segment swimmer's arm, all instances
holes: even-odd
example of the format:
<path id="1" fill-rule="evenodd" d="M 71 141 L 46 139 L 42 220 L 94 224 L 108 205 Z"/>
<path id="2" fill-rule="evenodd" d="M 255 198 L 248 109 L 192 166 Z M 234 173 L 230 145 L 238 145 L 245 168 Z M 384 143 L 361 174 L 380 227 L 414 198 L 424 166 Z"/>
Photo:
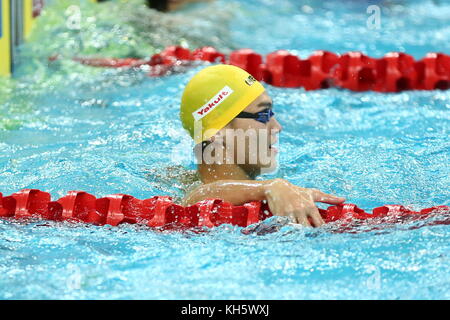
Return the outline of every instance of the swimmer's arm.
<path id="1" fill-rule="evenodd" d="M 221 199 L 234 205 L 241 205 L 248 202 L 264 200 L 266 197 L 265 193 L 267 184 L 272 180 L 263 181 L 245 180 L 221 180 L 210 183 L 201 185 L 188 194 L 183 200 L 183 206 L 189 206 L 201 201 L 210 198 L 214 198 Z"/>
<path id="2" fill-rule="evenodd" d="M 294 222 L 307 226 L 319 226 L 324 223 L 315 202 L 321 202 L 331 204 L 339 204 L 344 202 L 345 198 L 339 197 L 325 193 L 316 189 L 310 189 L 298 187 L 283 179 L 274 179 L 265 181 L 243 180 L 221 180 L 199 186 L 184 198 L 183 203 L 184 206 L 189 206 L 206 199 L 211 198 L 221 199 L 234 205 L 241 205 L 245 203 L 253 201 L 266 200 L 271 211 L 274 215 L 291 217 Z"/>

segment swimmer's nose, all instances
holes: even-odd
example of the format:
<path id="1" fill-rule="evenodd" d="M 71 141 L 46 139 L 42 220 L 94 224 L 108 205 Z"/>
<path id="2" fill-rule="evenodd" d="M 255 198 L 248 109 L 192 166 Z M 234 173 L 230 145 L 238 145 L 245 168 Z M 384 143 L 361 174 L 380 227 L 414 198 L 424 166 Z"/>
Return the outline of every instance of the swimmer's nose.
<path id="1" fill-rule="evenodd" d="M 277 134 L 282 131 L 282 125 L 274 118 L 276 117 L 272 117 L 272 123 L 271 130 L 273 130 L 275 134 Z"/>

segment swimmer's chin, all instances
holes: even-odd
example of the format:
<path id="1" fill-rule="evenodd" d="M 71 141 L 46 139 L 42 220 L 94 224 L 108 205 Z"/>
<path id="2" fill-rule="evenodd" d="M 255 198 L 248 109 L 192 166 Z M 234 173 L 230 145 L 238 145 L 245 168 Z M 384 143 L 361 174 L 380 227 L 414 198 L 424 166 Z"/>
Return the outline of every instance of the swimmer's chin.
<path id="1" fill-rule="evenodd" d="M 264 166 L 264 165 L 260 167 L 260 174 L 268 174 L 275 173 L 278 169 L 278 162 L 274 159 L 273 159 L 270 164 Z"/>

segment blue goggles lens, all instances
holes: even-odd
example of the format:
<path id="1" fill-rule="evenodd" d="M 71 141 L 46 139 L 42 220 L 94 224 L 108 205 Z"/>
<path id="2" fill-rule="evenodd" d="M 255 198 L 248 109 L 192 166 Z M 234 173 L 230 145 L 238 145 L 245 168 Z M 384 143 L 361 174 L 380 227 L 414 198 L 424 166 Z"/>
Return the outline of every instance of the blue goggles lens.
<path id="1" fill-rule="evenodd" d="M 274 113 L 271 108 L 268 108 L 256 113 L 241 112 L 235 117 L 238 118 L 253 119 L 255 120 L 265 124 L 270 121 L 271 117 L 273 117 Z"/>

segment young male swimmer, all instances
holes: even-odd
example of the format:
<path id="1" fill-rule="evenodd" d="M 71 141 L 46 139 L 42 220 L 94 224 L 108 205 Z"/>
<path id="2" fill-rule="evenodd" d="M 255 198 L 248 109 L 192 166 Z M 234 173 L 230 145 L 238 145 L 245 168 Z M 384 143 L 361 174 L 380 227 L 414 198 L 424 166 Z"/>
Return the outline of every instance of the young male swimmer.
<path id="1" fill-rule="evenodd" d="M 186 86 L 182 97 L 180 115 L 183 126 L 190 134 L 196 145 L 196 154 L 198 158 L 198 171 L 202 184 L 186 195 L 183 201 L 183 205 L 190 205 L 208 198 L 218 198 L 236 205 L 241 205 L 251 201 L 266 200 L 272 213 L 279 216 L 288 216 L 296 223 L 306 226 L 318 227 L 324 223 L 314 202 L 321 202 L 331 204 L 339 204 L 345 202 L 344 198 L 328 194 L 318 190 L 299 187 L 283 179 L 263 180 L 253 180 L 260 174 L 276 168 L 276 150 L 273 146 L 277 141 L 277 135 L 283 128 L 275 118 L 272 110 L 273 102 L 263 86 L 245 71 L 235 66 L 227 65 L 215 65 L 203 69 L 194 76 Z"/>

